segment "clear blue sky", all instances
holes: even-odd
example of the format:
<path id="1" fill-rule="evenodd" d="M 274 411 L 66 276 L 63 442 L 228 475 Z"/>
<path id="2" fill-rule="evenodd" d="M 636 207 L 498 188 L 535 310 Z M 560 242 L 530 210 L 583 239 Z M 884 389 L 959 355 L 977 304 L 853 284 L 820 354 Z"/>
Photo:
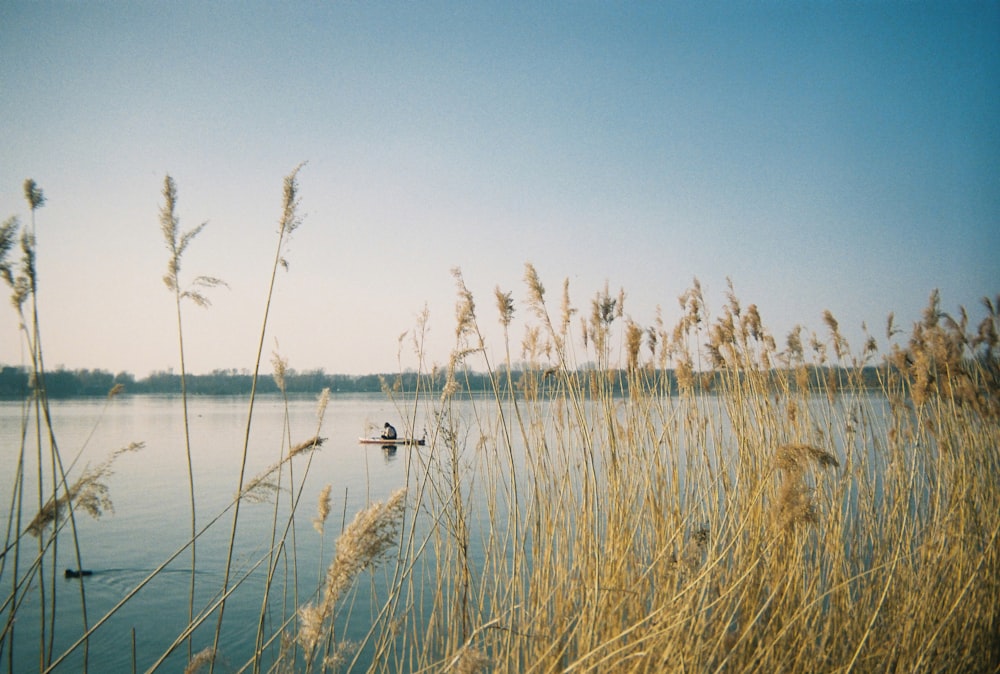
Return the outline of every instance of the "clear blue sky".
<path id="1" fill-rule="evenodd" d="M 605 282 L 626 292 L 625 313 L 646 326 L 660 307 L 669 326 L 679 318 L 678 297 L 697 276 L 716 315 L 730 276 L 744 305 L 754 302 L 779 344 L 795 323 L 823 333 L 822 311 L 830 309 L 858 350 L 864 321 L 885 349 L 884 324 L 890 310 L 905 328 L 917 319 L 932 289 L 940 288 L 946 310 L 965 304 L 977 317 L 979 299 L 1000 290 L 1000 2 L 670 2 L 644 3 L 26 2 L 0 3 L 0 217 L 30 217 L 21 192 L 24 178 L 35 178 L 49 199 L 38 218 L 41 320 L 47 365 L 147 373 L 178 366 L 173 299 L 160 281 L 167 261 L 157 218 L 165 173 L 177 180 L 182 229 L 209 222 L 185 258 L 182 274 L 221 276 L 231 288 L 213 292 L 210 309 L 185 308 L 189 371 L 253 367 L 285 175 L 301 162 L 302 222 L 287 254 L 290 270 L 279 276 L 266 352 L 277 346 L 293 368 L 349 373 L 396 371 L 399 334 L 412 329 L 425 303 L 431 315 L 427 362 L 444 364 L 454 341 L 454 267 L 462 268 L 495 356 L 500 353 L 493 287 L 512 291 L 524 319 L 523 264 L 535 264 L 557 312 L 564 277 L 582 315 Z M 23 352 L 13 309 L 0 309 L 0 363 L 20 364 Z M 408 340 L 403 342 L 401 365 L 416 366 Z M 519 322 L 512 332 L 517 356 L 523 331 Z"/>

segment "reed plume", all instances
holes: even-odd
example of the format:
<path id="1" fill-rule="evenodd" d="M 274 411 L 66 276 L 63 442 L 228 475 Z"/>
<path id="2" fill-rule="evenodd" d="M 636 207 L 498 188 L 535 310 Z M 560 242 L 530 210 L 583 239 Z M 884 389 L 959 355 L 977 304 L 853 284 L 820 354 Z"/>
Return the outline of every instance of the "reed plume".
<path id="1" fill-rule="evenodd" d="M 209 224 L 205 221 L 189 231 L 181 232 L 179 225 L 179 218 L 176 213 L 177 199 L 177 185 L 169 174 L 164 177 L 164 186 L 162 192 L 164 202 L 160 212 L 160 220 L 161 232 L 169 254 L 166 273 L 162 278 L 167 289 L 176 294 L 178 300 L 189 299 L 199 306 L 207 306 L 211 303 L 202 290 L 227 285 L 223 280 L 209 276 L 197 276 L 186 289 L 181 288 L 179 275 L 184 254 L 191 243 L 203 230 Z"/>
<path id="2" fill-rule="evenodd" d="M 627 368 L 632 372 L 639 367 L 639 355 L 644 335 L 642 327 L 630 319 L 626 323 Z"/>
<path id="3" fill-rule="evenodd" d="M 192 656 L 184 670 L 184 674 L 196 674 L 204 669 L 204 667 L 209 666 L 214 663 L 217 653 L 212 647 L 207 647 Z"/>
<path id="4" fill-rule="evenodd" d="M 15 279 L 13 262 L 9 258 L 10 253 L 17 243 L 20 224 L 18 218 L 14 217 L 10 217 L 0 225 L 0 274 L 8 285 L 13 289 L 15 285 Z"/>
<path id="5" fill-rule="evenodd" d="M 374 566 L 386 551 L 390 549 L 397 540 L 405 505 L 405 488 L 395 491 L 385 502 L 376 502 L 358 513 L 337 540 L 335 556 L 327 571 L 324 591 L 318 603 L 305 605 L 299 609 L 299 625 L 298 640 L 308 654 L 312 654 L 325 632 L 325 624 L 332 614 L 338 600 L 361 572 Z"/>
<path id="6" fill-rule="evenodd" d="M 359 647 L 357 643 L 353 641 L 344 639 L 333 645 L 329 654 L 324 656 L 322 663 L 325 671 L 338 671 L 346 666 L 350 664 L 350 658 L 355 655 Z"/>
<path id="7" fill-rule="evenodd" d="M 573 315 L 577 313 L 577 309 L 573 307 L 570 300 L 569 285 L 569 279 L 565 278 L 563 285 L 563 293 L 561 303 L 561 317 L 560 334 L 563 339 L 566 338 L 571 320 Z"/>
<path id="8" fill-rule="evenodd" d="M 332 485 L 328 483 L 321 491 L 318 499 L 317 510 L 317 514 L 313 521 L 313 525 L 316 531 L 321 534 L 323 534 L 325 522 L 331 510 L 331 497 L 330 497 Z"/>
<path id="9" fill-rule="evenodd" d="M 314 436 L 291 447 L 286 456 L 279 461 L 271 465 L 248 481 L 240 494 L 240 498 L 252 503 L 261 503 L 267 501 L 275 494 L 280 491 L 280 486 L 274 477 L 280 468 L 295 458 L 318 449 L 322 446 L 326 439 L 319 436 Z"/>
<path id="10" fill-rule="evenodd" d="M 288 361 L 280 356 L 277 352 L 272 353 L 273 376 L 273 380 L 281 393 L 285 393 L 286 389 L 286 381 L 285 377 L 288 366 Z"/>
<path id="11" fill-rule="evenodd" d="M 806 469 L 812 462 L 822 468 L 836 468 L 840 465 L 836 457 L 826 451 L 811 445 L 801 444 L 786 444 L 778 447 L 775 456 L 775 466 L 782 471 L 782 479 L 779 489 L 776 513 L 776 520 L 780 529 L 790 530 L 801 524 L 814 523 L 818 521 L 818 513 L 810 489 L 805 482 Z"/>
<path id="12" fill-rule="evenodd" d="M 542 319 L 546 319 L 545 303 L 544 300 L 545 289 L 540 279 L 534 266 L 530 263 L 525 263 L 525 282 L 528 288 L 528 306 Z"/>
<path id="13" fill-rule="evenodd" d="M 106 481 L 114 473 L 112 466 L 121 455 L 141 450 L 146 444 L 142 442 L 133 442 L 127 446 L 115 451 L 104 461 L 92 468 L 85 469 L 77 480 L 58 496 L 52 495 L 27 526 L 26 531 L 33 536 L 40 537 L 46 528 L 52 526 L 57 529 L 68 516 L 71 508 L 76 508 L 99 520 L 105 512 L 114 513 L 114 507 L 110 497 L 110 491 Z"/>
<path id="14" fill-rule="evenodd" d="M 36 257 L 36 238 L 33 229 L 21 231 L 20 244 L 22 254 L 20 264 L 20 273 L 15 277 L 12 298 L 12 304 L 22 317 L 22 329 L 29 330 L 27 320 L 24 316 L 24 306 L 29 298 L 34 299 L 37 282 Z M 30 332 L 28 338 L 32 338 Z"/>
<path id="15" fill-rule="evenodd" d="M 511 292 L 503 292 L 498 285 L 495 289 L 495 298 L 500 318 L 499 319 L 504 328 L 508 328 L 513 318 L 515 310 Z"/>
<path id="16" fill-rule="evenodd" d="M 322 423 L 330 398 L 330 387 L 324 387 L 319 396 L 317 402 L 317 409 L 316 414 L 318 423 Z"/>
<path id="17" fill-rule="evenodd" d="M 490 660 L 483 651 L 467 646 L 461 649 L 457 655 L 452 658 L 448 665 L 446 671 L 455 674 L 478 674 L 481 672 L 488 672 L 491 664 Z"/>
<path id="18" fill-rule="evenodd" d="M 34 211 L 41 207 L 47 202 L 43 192 L 34 179 L 26 179 L 23 185 L 25 197 L 29 204 L 30 209 Z"/>

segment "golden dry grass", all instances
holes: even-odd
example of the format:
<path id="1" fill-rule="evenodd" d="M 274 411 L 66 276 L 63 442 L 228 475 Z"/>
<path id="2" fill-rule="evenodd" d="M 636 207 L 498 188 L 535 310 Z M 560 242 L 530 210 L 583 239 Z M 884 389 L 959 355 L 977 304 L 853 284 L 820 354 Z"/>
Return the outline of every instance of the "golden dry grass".
<path id="1" fill-rule="evenodd" d="M 731 289 L 720 317 L 711 321 L 698 284 L 681 296 L 682 318 L 672 330 L 659 322 L 646 330 L 623 316 L 624 293 L 598 292 L 580 341 L 597 370 L 579 370 L 571 359 L 570 306 L 564 296 L 559 327 L 548 318 L 543 285 L 530 265 L 526 274 L 528 306 L 538 323 L 527 326 L 522 355 L 529 362 L 516 391 L 503 387 L 511 361 L 492 372 L 495 396 L 471 399 L 472 418 L 457 418 L 452 410 L 463 368 L 484 362 L 472 295 L 460 285 L 460 327 L 444 396 L 432 405 L 439 424 L 429 453 L 421 455 L 419 505 L 434 523 L 431 579 L 401 579 L 399 592 L 430 594 L 431 605 L 401 618 L 419 638 L 395 643 L 396 660 L 376 661 L 372 669 L 388 671 L 415 661 L 420 671 L 446 671 L 470 652 L 495 672 L 610 671 L 995 671 L 1000 664 L 1000 624 L 997 610 L 1000 526 L 997 311 L 991 310 L 973 331 L 941 313 L 936 294 L 907 344 L 894 346 L 880 362 L 871 339 L 854 355 L 833 314 L 823 313 L 826 336 L 795 329 L 780 351 L 754 304 L 743 310 Z M 501 324 L 511 323 L 510 292 L 495 291 Z M 622 369 L 613 368 L 615 339 L 620 339 Z"/>
<path id="2" fill-rule="evenodd" d="M 517 308 L 513 291 L 493 291 L 504 342 L 496 352 L 484 339 L 474 298 L 457 269 L 455 346 L 445 367 L 426 367 L 414 391 L 402 391 L 400 381 L 383 383 L 411 428 L 430 424 L 429 445 L 406 454 L 406 489 L 362 510 L 338 537 L 332 562 L 314 589 L 298 575 L 294 519 L 306 476 L 293 476 L 292 461 L 317 447 L 329 390 L 319 397 L 317 431 L 303 444 L 285 443 L 275 464 L 248 480 L 245 446 L 233 502 L 202 529 L 181 549 L 90 627 L 80 586 L 84 634 L 62 654 L 54 652 L 55 572 L 44 561 L 76 509 L 98 515 L 111 504 L 105 483 L 110 461 L 67 481 L 53 434 L 48 457 L 37 444 L 38 471 L 49 458 L 50 488 L 38 477 L 38 495 L 21 494 L 28 454 L 22 446 L 0 577 L 9 568 L 12 592 L 3 605 L 7 618 L 0 644 L 13 644 L 18 607 L 34 582 L 42 610 L 40 668 L 59 663 L 185 549 L 232 511 L 232 527 L 224 578 L 215 602 L 191 618 L 155 668 L 205 621 L 217 618 L 214 646 L 186 657 L 190 672 L 224 661 L 218 642 L 225 602 L 260 565 L 267 569 L 254 651 L 239 671 L 590 672 L 735 671 L 997 671 L 1000 667 L 1000 488 L 1000 297 L 984 300 L 985 317 L 974 326 L 965 310 L 949 316 L 933 293 L 922 318 L 904 337 L 889 316 L 883 350 L 871 335 L 854 351 L 830 311 L 821 313 L 822 334 L 797 325 L 779 346 L 755 304 L 742 305 L 731 283 L 715 318 L 697 281 L 678 298 L 678 320 L 670 326 L 662 309 L 648 327 L 628 315 L 626 293 L 603 286 L 580 311 L 564 282 L 557 312 L 552 314 L 539 272 L 525 266 L 526 324 L 521 339 L 510 334 Z M 20 225 L 13 218 L 0 227 L 0 273 L 10 287 L 31 347 L 39 416 L 44 408 L 44 371 L 35 307 L 33 234 L 23 233 L 21 263 L 9 261 Z M 232 570 L 240 502 L 278 493 L 289 495 L 283 522 L 275 499 L 270 548 L 249 570 Z M 216 280 L 200 277 L 185 295 L 177 282 L 181 253 L 201 228 L 180 235 L 172 210 L 177 191 L 168 177 L 160 228 L 171 250 L 167 288 L 197 302 Z M 286 267 L 287 237 L 300 225 L 297 169 L 285 179 L 279 232 L 254 375 L 256 383 L 276 270 Z M 463 397 L 468 371 L 487 372 L 491 395 Z M 361 640 L 345 639 L 360 601 L 370 609 Z M 330 485 L 319 496 L 315 528 L 320 536 L 330 512 Z M 412 340 L 423 369 L 427 313 L 423 313 Z M 35 183 L 25 184 L 32 220 L 45 199 Z M 288 363 L 276 355 L 274 376 L 280 387 Z M 24 533 L 36 534 L 39 549 L 27 550 Z M 283 581 L 280 601 L 270 591 Z"/>

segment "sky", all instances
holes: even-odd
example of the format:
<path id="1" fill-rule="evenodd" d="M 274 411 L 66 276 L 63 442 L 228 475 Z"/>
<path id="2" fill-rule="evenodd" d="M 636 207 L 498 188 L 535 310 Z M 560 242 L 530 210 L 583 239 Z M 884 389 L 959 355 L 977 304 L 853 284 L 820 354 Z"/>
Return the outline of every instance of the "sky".
<path id="1" fill-rule="evenodd" d="M 511 292 L 516 304 L 511 350 L 518 359 L 528 311 L 523 265 L 534 264 L 557 316 L 564 282 L 581 317 L 601 289 L 625 290 L 624 315 L 643 326 L 680 320 L 679 296 L 698 278 L 712 316 L 719 316 L 729 279 L 744 307 L 753 303 L 780 346 L 795 324 L 824 336 L 823 310 L 832 312 L 856 352 L 863 346 L 865 324 L 884 352 L 887 314 L 905 329 L 918 320 L 932 290 L 939 289 L 943 308 L 981 316 L 980 298 L 1000 293 L 1000 2 L 417 2 L 66 2 L 3 0 L 0 4 L 0 219 L 32 220 L 21 187 L 31 177 L 48 199 L 36 213 L 40 325 L 46 366 L 127 371 L 140 377 L 180 367 L 174 298 L 161 281 L 168 259 L 158 220 L 165 175 L 176 180 L 181 230 L 207 223 L 182 258 L 181 283 L 208 274 L 229 284 L 209 292 L 211 307 L 183 306 L 185 358 L 188 372 L 254 368 L 276 246 L 284 177 L 299 166 L 301 224 L 283 252 L 289 268 L 279 270 L 265 334 L 264 368 L 275 351 L 294 369 L 359 374 L 444 365 L 455 344 L 456 267 L 472 292 L 492 363 L 504 354 L 493 289 Z M 0 365 L 27 361 L 15 311 L 0 306 Z M 412 339 L 425 309 L 428 327 L 420 362 Z"/>

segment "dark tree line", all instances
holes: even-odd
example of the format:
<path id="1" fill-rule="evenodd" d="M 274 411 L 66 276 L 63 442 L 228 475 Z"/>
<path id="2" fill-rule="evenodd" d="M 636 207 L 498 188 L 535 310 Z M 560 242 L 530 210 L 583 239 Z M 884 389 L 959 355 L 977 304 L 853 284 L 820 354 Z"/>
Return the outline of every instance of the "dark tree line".
<path id="1" fill-rule="evenodd" d="M 117 384 L 121 384 L 130 390 L 135 381 L 133 376 L 124 372 L 117 375 L 101 370 L 71 370 L 58 369 L 44 374 L 44 386 L 52 397 L 105 396 Z M 3 366 L 0 370 L 0 398 L 22 398 L 29 394 L 35 386 L 34 378 L 27 369 L 17 367 Z"/>
<path id="2" fill-rule="evenodd" d="M 180 375 L 170 372 L 155 372 L 140 380 L 125 371 L 115 374 L 101 370 L 73 370 L 57 369 L 44 375 L 44 388 L 50 398 L 105 396 L 119 384 L 125 393 L 171 395 L 181 393 Z M 419 375 L 414 372 L 359 375 L 328 374 L 321 370 L 303 372 L 288 371 L 285 375 L 285 391 L 290 394 L 316 394 L 326 387 L 333 393 L 379 393 L 387 390 L 440 392 L 445 384 L 444 372 Z M 233 370 L 218 370 L 208 374 L 187 375 L 187 389 L 191 395 L 247 395 L 252 389 L 252 374 Z M 29 371 L 24 368 L 5 366 L 0 368 L 0 398 L 11 399 L 24 398 L 33 390 L 35 383 Z M 509 378 L 515 390 L 529 389 L 541 394 L 558 382 L 551 372 L 532 370 L 514 370 Z M 501 371 L 491 380 L 487 373 L 464 372 L 458 377 L 462 390 L 470 392 L 492 392 L 494 383 L 503 391 L 508 387 L 507 372 Z M 614 394 L 627 394 L 631 377 L 623 370 L 598 373 L 592 370 L 579 370 L 573 376 L 592 378 L 599 376 Z M 642 370 L 643 387 L 676 393 L 678 389 L 673 371 Z M 809 388 L 823 388 L 834 378 L 847 382 L 847 370 L 811 368 L 809 379 Z M 257 384 L 257 392 L 264 394 L 281 392 L 271 375 L 260 375 Z M 864 385 L 875 390 L 879 387 L 879 368 L 869 367 L 861 372 Z M 699 389 L 710 393 L 716 386 L 717 372 L 699 379 Z M 797 386 L 794 377 L 788 371 L 773 370 L 774 381 L 789 376 L 793 389 Z"/>
<path id="3" fill-rule="evenodd" d="M 126 372 L 115 374 L 100 370 L 60 370 L 45 373 L 44 386 L 49 397 L 56 398 L 95 396 L 105 396 L 117 385 L 121 384 L 125 393 L 140 394 L 181 394 L 181 376 L 171 372 L 155 372 L 144 378 L 138 379 Z M 306 393 L 315 394 L 328 386 L 332 392 L 380 392 L 384 381 L 390 386 L 401 376 L 359 375 L 333 375 L 318 371 L 302 373 L 291 372 L 285 373 L 285 388 L 288 393 Z M 234 395 L 249 394 L 253 383 L 250 373 L 228 370 L 205 374 L 188 374 L 187 379 L 187 391 L 194 395 Z M 5 366 L 0 369 L 0 398 L 24 398 L 36 385 L 29 371 L 23 368 Z M 271 375 L 259 375 L 256 390 L 261 393 L 278 393 L 279 389 Z M 416 375 L 403 374 L 401 385 L 405 388 L 416 383 Z"/>

